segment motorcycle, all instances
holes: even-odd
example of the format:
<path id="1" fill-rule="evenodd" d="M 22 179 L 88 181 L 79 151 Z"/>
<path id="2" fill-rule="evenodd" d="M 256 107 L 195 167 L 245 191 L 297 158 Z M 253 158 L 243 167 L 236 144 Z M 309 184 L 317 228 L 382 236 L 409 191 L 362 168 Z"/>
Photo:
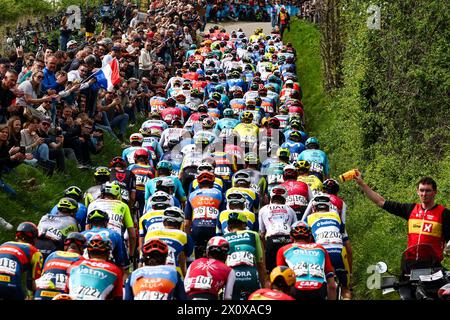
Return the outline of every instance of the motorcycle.
<path id="1" fill-rule="evenodd" d="M 397 291 L 401 300 L 450 300 L 450 272 L 441 266 L 440 260 L 432 246 L 428 244 L 421 244 L 409 247 L 403 252 L 401 263 L 402 274 L 399 276 L 394 275 L 382 276 L 380 289 L 384 295 L 392 292 Z M 387 272 L 387 265 L 383 262 L 377 264 L 379 273 L 383 274 Z"/>

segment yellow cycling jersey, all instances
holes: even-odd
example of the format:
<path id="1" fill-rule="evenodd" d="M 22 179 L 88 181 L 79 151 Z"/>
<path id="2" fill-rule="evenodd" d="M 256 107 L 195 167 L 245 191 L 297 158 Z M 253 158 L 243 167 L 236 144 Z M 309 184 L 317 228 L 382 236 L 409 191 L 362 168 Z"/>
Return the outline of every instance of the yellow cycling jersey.
<path id="1" fill-rule="evenodd" d="M 256 231 L 254 225 L 255 227 L 255 223 L 257 223 L 257 219 L 256 215 L 252 212 L 248 210 L 223 210 L 218 216 L 218 223 L 216 227 L 216 233 L 218 234 L 222 234 L 229 233 L 228 228 L 228 218 L 230 213 L 238 211 L 243 212 L 247 218 L 247 229 L 250 230 Z"/>
<path id="2" fill-rule="evenodd" d="M 253 123 L 249 124 L 243 123 L 239 123 L 233 130 L 233 132 L 239 135 L 242 142 L 252 143 L 256 143 L 258 135 L 259 131 L 259 127 Z"/>
<path id="3" fill-rule="evenodd" d="M 318 177 L 313 175 L 308 175 L 310 176 L 299 176 L 296 181 L 300 181 L 306 183 L 310 188 L 312 190 L 317 192 L 322 191 L 322 189 L 323 185 L 321 181 Z"/>
<path id="4" fill-rule="evenodd" d="M 163 220 L 164 210 L 151 210 L 144 214 L 139 220 L 139 237 L 145 237 L 146 234 L 150 231 L 157 229 L 162 229 L 163 227 Z"/>
<path id="5" fill-rule="evenodd" d="M 97 199 L 91 203 L 88 207 L 88 214 L 94 210 L 101 210 L 107 212 L 109 217 L 109 220 L 107 228 L 111 229 L 119 233 L 119 234 L 123 234 L 125 230 L 129 228 L 134 227 L 134 225 L 128 205 L 123 202 L 119 200 Z"/>

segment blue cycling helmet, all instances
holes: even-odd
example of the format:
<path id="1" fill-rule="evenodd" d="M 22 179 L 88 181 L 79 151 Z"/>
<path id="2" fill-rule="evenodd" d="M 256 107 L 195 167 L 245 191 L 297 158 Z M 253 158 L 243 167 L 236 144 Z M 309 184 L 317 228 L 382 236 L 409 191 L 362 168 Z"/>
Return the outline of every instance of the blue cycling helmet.
<path id="1" fill-rule="evenodd" d="M 205 72 L 201 69 L 200 68 L 196 70 L 196 73 L 200 75 L 205 76 Z"/>
<path id="2" fill-rule="evenodd" d="M 234 117 L 234 113 L 233 109 L 229 108 L 226 108 L 223 112 L 223 116 L 226 117 Z"/>
<path id="3" fill-rule="evenodd" d="M 305 147 L 308 149 L 314 149 L 314 146 L 317 150 L 319 147 L 319 142 L 317 138 L 315 137 L 311 137 L 307 139 L 305 143 Z"/>
<path id="4" fill-rule="evenodd" d="M 157 170 L 164 169 L 168 169 L 166 170 L 172 171 L 172 163 L 166 160 L 163 160 L 159 162 L 156 167 Z"/>
<path id="5" fill-rule="evenodd" d="M 218 85 L 216 86 L 215 87 L 215 91 L 220 93 L 224 93 L 224 87 L 222 85 Z"/>

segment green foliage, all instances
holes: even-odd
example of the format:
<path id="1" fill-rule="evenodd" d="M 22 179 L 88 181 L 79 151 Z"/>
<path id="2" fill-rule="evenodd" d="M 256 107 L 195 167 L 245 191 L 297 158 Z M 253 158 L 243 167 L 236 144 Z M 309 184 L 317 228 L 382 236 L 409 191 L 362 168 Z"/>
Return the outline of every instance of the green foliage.
<path id="1" fill-rule="evenodd" d="M 320 32 L 311 24 L 293 19 L 290 33 L 286 34 L 286 41 L 291 41 L 298 52 L 297 66 L 303 91 L 308 134 L 318 137 L 330 159 L 332 176 L 336 177 L 349 169 L 359 168 L 368 184 L 387 199 L 403 202 L 418 202 L 414 184 L 421 176 L 430 175 L 437 181 L 438 187 L 437 203 L 449 207 L 450 181 L 450 144 L 449 79 L 448 12 L 445 2 L 436 0 L 421 3 L 414 0 L 384 3 L 381 12 L 381 30 L 367 29 L 367 3 L 355 0 L 345 0 L 342 24 L 345 32 L 343 68 L 344 86 L 327 96 L 323 89 L 323 69 L 320 57 Z M 342 183 L 340 194 L 348 205 L 347 227 L 353 247 L 353 268 L 355 299 L 398 299 L 397 295 L 382 296 L 378 290 L 369 290 L 366 285 L 368 267 L 379 261 L 385 261 L 392 272 L 398 273 L 401 254 L 406 248 L 407 225 L 405 220 L 391 215 L 378 208 L 365 197 L 354 182 Z"/>

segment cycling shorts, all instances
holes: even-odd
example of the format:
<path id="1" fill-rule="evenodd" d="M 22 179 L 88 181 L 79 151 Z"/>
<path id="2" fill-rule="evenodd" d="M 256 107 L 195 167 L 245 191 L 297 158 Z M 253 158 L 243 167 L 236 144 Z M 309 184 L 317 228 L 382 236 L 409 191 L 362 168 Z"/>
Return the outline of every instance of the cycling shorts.
<path id="1" fill-rule="evenodd" d="M 327 252 L 329 253 L 330 259 L 335 270 L 336 275 L 340 285 L 343 287 L 348 287 L 350 280 L 350 271 L 347 252 L 345 247 L 340 248 L 326 248 Z"/>
<path id="2" fill-rule="evenodd" d="M 294 287 L 293 290 L 292 296 L 297 300 L 312 301 L 325 300 L 327 297 L 327 285 L 324 283 L 319 289 L 313 290 L 298 290 L 300 289 Z"/>
<path id="3" fill-rule="evenodd" d="M 276 261 L 277 253 L 279 249 L 287 244 L 291 243 L 291 240 L 289 235 L 274 235 L 266 238 L 265 254 L 265 258 L 266 268 L 269 273 L 277 266 Z"/>
<path id="4" fill-rule="evenodd" d="M 196 259 L 197 259 L 203 256 L 206 249 L 207 241 L 208 243 L 209 239 L 215 236 L 215 227 L 199 227 L 193 226 L 191 236 L 194 242 L 195 248 L 195 255 Z M 203 247 L 202 248 L 199 252 L 199 247 Z"/>
<path id="5" fill-rule="evenodd" d="M 232 267 L 236 275 L 236 279 L 234 284 L 232 296 L 232 300 L 247 300 L 251 293 L 252 293 L 260 288 L 259 277 L 258 272 L 256 267 L 248 266 L 242 265 L 244 266 L 240 266 Z"/>
<path id="6" fill-rule="evenodd" d="M 183 188 L 186 194 L 189 194 L 189 188 L 190 184 L 194 181 L 197 173 L 197 167 L 189 166 L 191 167 L 188 167 L 184 168 L 180 180 Z"/>
<path id="7" fill-rule="evenodd" d="M 24 292 L 21 287 L 17 286 L 8 286 L 8 284 L 4 284 L 0 281 L 0 300 L 25 300 L 26 297 Z"/>

